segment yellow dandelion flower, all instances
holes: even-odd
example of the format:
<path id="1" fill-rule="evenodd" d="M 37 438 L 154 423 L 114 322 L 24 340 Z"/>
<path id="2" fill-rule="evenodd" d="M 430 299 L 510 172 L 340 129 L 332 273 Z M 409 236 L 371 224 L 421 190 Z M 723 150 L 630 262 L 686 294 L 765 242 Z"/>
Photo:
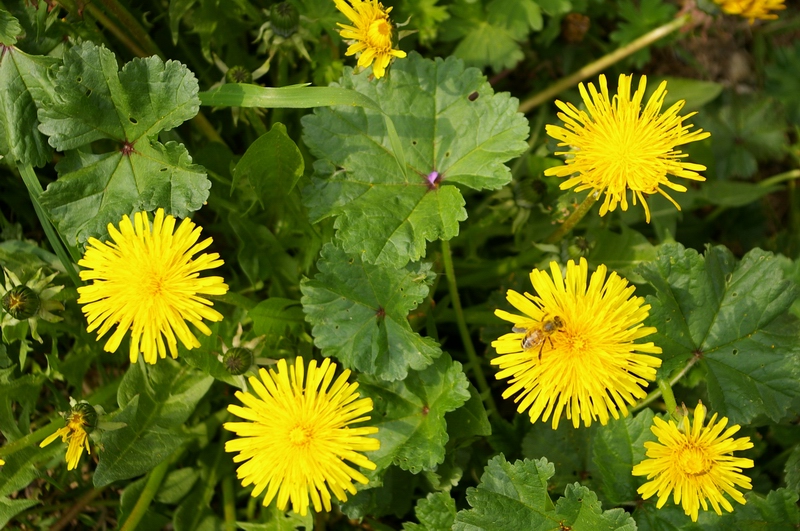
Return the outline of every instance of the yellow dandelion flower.
<path id="1" fill-rule="evenodd" d="M 63 442 L 68 443 L 66 458 L 68 470 L 73 470 L 77 467 L 84 448 L 90 454 L 90 450 L 88 434 L 97 426 L 97 414 L 95 408 L 91 405 L 85 402 L 81 402 L 74 405 L 67 417 L 65 426 L 46 438 L 41 442 L 40 447 L 45 447 L 51 443 L 59 437 L 61 437 Z"/>
<path id="2" fill-rule="evenodd" d="M 546 125 L 547 135 L 562 141 L 558 146 L 571 146 L 573 151 L 557 152 L 556 155 L 567 155 L 566 165 L 546 169 L 545 176 L 570 177 L 560 185 L 561 190 L 575 187 L 575 191 L 593 190 L 597 193 L 605 191 L 605 199 L 600 210 L 600 216 L 616 209 L 618 203 L 623 211 L 628 209 L 627 191 L 631 189 L 633 203 L 642 202 L 648 224 L 651 215 L 644 195 L 659 193 L 669 200 L 680 210 L 680 206 L 664 191 L 663 187 L 682 192 L 687 191 L 685 186 L 669 181 L 668 174 L 700 182 L 706 179 L 696 172 L 706 170 L 705 166 L 681 161 L 686 156 L 675 147 L 710 137 L 710 133 L 700 130 L 689 132 L 692 124 L 684 125 L 683 121 L 696 113 L 691 113 L 683 117 L 678 115 L 686 101 L 680 100 L 662 114 L 661 110 L 666 94 L 666 81 L 661 83 L 642 110 L 641 106 L 646 86 L 646 76 L 641 76 L 636 92 L 631 96 L 632 76 L 620 75 L 618 93 L 610 98 L 605 75 L 599 77 L 600 93 L 591 82 L 587 90 L 582 82 L 578 87 L 588 112 L 579 110 L 572 104 L 555 101 L 561 112 L 557 114 L 566 127 Z"/>
<path id="3" fill-rule="evenodd" d="M 199 295 L 223 295 L 229 288 L 219 276 L 199 278 L 199 272 L 223 265 L 217 253 L 202 254 L 193 259 L 192 256 L 208 247 L 212 242 L 211 237 L 197 244 L 202 229 L 186 218 L 175 231 L 176 219 L 158 208 L 151 228 L 147 212 L 136 212 L 133 221 L 125 214 L 118 230 L 110 223 L 108 228 L 113 244 L 90 238 L 85 256 L 77 263 L 87 269 L 80 272 L 80 278 L 94 283 L 77 289 L 80 295 L 78 300 L 87 319 L 89 332 L 98 329 L 98 340 L 116 325 L 116 329 L 103 348 L 109 352 L 116 351 L 127 332 L 131 331 L 129 355 L 132 363 L 136 362 L 140 351 L 147 363 L 156 363 L 158 357 L 165 358 L 168 349 L 173 359 L 177 357 L 177 337 L 187 349 L 199 347 L 199 342 L 185 322 L 190 322 L 205 335 L 212 333 L 202 320 L 221 321 L 222 315 L 210 307 L 212 303 Z"/>
<path id="4" fill-rule="evenodd" d="M 772 20 L 778 18 L 777 14 L 771 12 L 785 9 L 784 0 L 715 0 L 724 12 L 731 15 L 738 15 L 749 20 L 752 25 L 756 19 L 765 20 Z"/>
<path id="5" fill-rule="evenodd" d="M 513 331 L 491 343 L 499 355 L 490 362 L 500 367 L 496 379 L 511 378 L 509 388 L 501 395 L 506 398 L 519 393 L 515 399 L 520 413 L 529 408 L 531 423 L 540 418 L 546 422 L 552 415 L 552 427 L 557 428 L 563 411 L 576 429 L 582 421 L 587 428 L 594 419 L 605 425 L 610 417 L 619 418 L 618 409 L 625 417 L 628 412 L 626 405 L 646 396 L 647 381 L 654 381 L 661 359 L 646 354 L 661 354 L 661 349 L 652 343 L 634 343 L 639 339 L 654 333 L 657 329 L 641 325 L 651 309 L 641 297 L 633 297 L 634 287 L 613 272 L 606 279 L 607 268 L 602 265 L 592 275 L 587 287 L 588 264 L 582 257 L 580 263 L 568 262 L 565 279 L 556 261 L 550 264 L 552 277 L 542 270 L 533 270 L 529 276 L 537 295 L 508 290 L 507 299 L 523 316 L 496 309 L 497 316 L 514 324 Z"/>
<path id="6" fill-rule="evenodd" d="M 392 49 L 392 38 L 393 28 L 389 18 L 392 8 L 385 9 L 377 0 L 334 0 L 336 6 L 354 25 L 339 24 L 341 37 L 351 43 L 346 52 L 346 56 L 358 55 L 358 66 L 364 68 L 374 63 L 372 72 L 377 79 L 383 77 L 389 64 L 394 57 L 401 58 L 406 57 L 406 53 L 401 50 Z"/>
<path id="7" fill-rule="evenodd" d="M 635 466 L 632 472 L 634 476 L 647 476 L 648 481 L 637 490 L 646 499 L 658 494 L 657 508 L 662 508 L 672 491 L 675 504 L 681 503 L 686 515 L 696 522 L 700 505 L 707 512 L 709 501 L 716 514 L 721 515 L 720 506 L 730 513 L 734 508 L 724 496 L 725 492 L 740 504 L 745 504 L 745 499 L 737 487 L 752 489 L 751 479 L 741 474 L 742 468 L 751 468 L 755 465 L 751 459 L 733 457 L 731 452 L 744 450 L 754 447 L 748 436 L 733 440 L 731 436 L 741 428 L 735 424 L 723 432 L 729 420 L 724 417 L 716 422 L 717 414 L 713 415 L 707 426 L 703 425 L 708 410 L 699 402 L 694 412 L 693 423 L 689 422 L 688 415 L 684 415 L 677 426 L 671 419 L 667 422 L 655 416 L 651 431 L 658 437 L 658 442 L 645 442 L 647 459 Z"/>
<path id="8" fill-rule="evenodd" d="M 5 461 L 2 459 L 0 459 L 0 466 L 5 465 Z"/>
<path id="9" fill-rule="evenodd" d="M 315 360 L 310 361 L 306 376 L 302 358 L 298 357 L 294 365 L 287 369 L 286 360 L 279 360 L 277 373 L 260 369 L 260 380 L 254 377 L 248 378 L 256 394 L 236 392 L 236 396 L 245 406 L 230 405 L 227 410 L 248 422 L 228 422 L 223 426 L 240 437 L 226 442 L 225 450 L 240 453 L 234 457 L 234 462 L 245 462 L 236 471 L 244 487 L 254 483 L 253 498 L 266 490 L 263 505 L 268 506 L 277 495 L 277 508 L 285 510 L 290 500 L 294 513 L 307 514 L 310 498 L 316 511 L 331 510 L 331 491 L 339 501 L 346 501 L 345 491 L 356 494 L 353 480 L 366 485 L 367 478 L 344 461 L 373 471 L 377 466 L 359 452 L 379 450 L 380 443 L 377 439 L 364 436 L 377 433 L 377 427 L 349 428 L 350 424 L 366 421 L 374 406 L 370 398 L 358 399 L 358 383 L 347 383 L 351 372 L 347 369 L 333 382 L 336 366 L 326 358 L 318 368 Z"/>

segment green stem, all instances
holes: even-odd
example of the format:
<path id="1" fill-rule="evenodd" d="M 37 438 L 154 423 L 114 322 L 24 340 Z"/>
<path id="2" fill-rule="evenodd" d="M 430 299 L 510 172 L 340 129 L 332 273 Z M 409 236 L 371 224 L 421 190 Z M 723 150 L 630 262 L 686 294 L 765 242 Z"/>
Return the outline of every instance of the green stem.
<path id="1" fill-rule="evenodd" d="M 222 479 L 223 508 L 224 506 L 224 523 L 225 531 L 236 531 L 236 509 L 235 504 L 234 481 L 233 475 L 229 474 Z"/>
<path id="2" fill-rule="evenodd" d="M 139 57 L 146 57 L 150 55 L 135 41 L 123 30 L 116 24 L 98 7 L 92 3 L 87 3 L 84 7 L 99 23 L 111 33 L 127 48 L 135 55 Z"/>
<path id="3" fill-rule="evenodd" d="M 282 50 L 277 56 L 278 66 L 275 87 L 283 87 L 288 85 L 288 61 L 285 53 Z M 281 108 L 275 108 L 271 110 L 272 114 L 270 123 L 270 127 L 274 127 L 275 123 L 283 123 L 285 113 L 285 109 Z"/>
<path id="4" fill-rule="evenodd" d="M 150 471 L 146 484 L 130 514 L 122 526 L 121 531 L 132 531 L 136 529 L 158 491 L 170 465 L 171 459 L 167 458 L 165 460 Z"/>
<path id="5" fill-rule="evenodd" d="M 538 106 L 551 100 L 565 90 L 585 79 L 594 76 L 612 65 L 663 38 L 686 25 L 692 19 L 688 13 L 664 25 L 657 28 L 628 44 L 623 46 L 578 70 L 572 74 L 559 80 L 547 88 L 522 102 L 519 107 L 519 112 L 526 113 Z"/>
<path id="6" fill-rule="evenodd" d="M 477 355 L 468 329 L 465 321 L 457 286 L 450 246 L 448 240 L 442 240 L 442 252 L 446 278 L 453 308 L 456 314 L 457 323 L 460 335 L 472 369 L 472 373 L 476 381 L 483 400 L 488 409 L 499 419 L 499 414 L 488 384 L 482 369 L 481 362 Z"/>
<path id="7" fill-rule="evenodd" d="M 661 392 L 664 400 L 666 411 L 672 416 L 677 409 L 677 404 L 674 395 L 673 391 L 669 382 L 661 378 L 657 378 L 657 384 L 658 388 Z"/>
<path id="8" fill-rule="evenodd" d="M 149 34 L 134 16 L 121 4 L 116 0 L 101 0 L 107 11 L 113 14 L 118 20 L 130 33 L 134 40 L 142 44 L 147 55 L 157 55 L 163 58 L 164 54 L 151 38 Z"/>
<path id="9" fill-rule="evenodd" d="M 575 227 L 588 212 L 600 196 L 600 193 L 592 190 L 586 198 L 555 232 L 545 239 L 545 243 L 549 244 L 553 244 L 558 242 Z"/>
<path id="10" fill-rule="evenodd" d="M 758 182 L 758 187 L 769 187 L 784 182 L 791 181 L 796 179 L 800 179 L 800 169 L 792 170 L 778 174 Z"/>
<path id="11" fill-rule="evenodd" d="M 699 355 L 694 355 L 679 373 L 669 381 L 667 385 L 669 389 L 670 397 L 665 397 L 666 406 L 669 408 L 670 404 L 666 402 L 671 399 L 673 406 L 671 407 L 677 407 L 671 388 L 678 383 L 699 360 Z M 639 411 L 663 395 L 663 390 L 661 387 L 661 379 L 658 379 L 658 389 L 648 394 L 641 402 L 631 409 L 631 412 Z M 671 415 L 674 410 L 669 411 Z"/>
<path id="12" fill-rule="evenodd" d="M 96 488 L 90 489 L 87 493 L 80 497 L 62 516 L 57 522 L 50 527 L 50 531 L 59 531 L 70 525 L 73 519 L 74 519 L 82 512 L 84 508 L 102 493 L 106 487 Z"/>
<path id="13" fill-rule="evenodd" d="M 42 193 L 42 188 L 31 165 L 29 164 L 23 164 L 19 166 L 20 174 L 31 198 L 36 213 L 52 248 L 64 267 L 66 272 L 77 288 L 83 285 L 75 269 L 72 258 L 68 255 L 64 245 L 60 237 L 51 223 L 40 203 L 39 199 Z"/>

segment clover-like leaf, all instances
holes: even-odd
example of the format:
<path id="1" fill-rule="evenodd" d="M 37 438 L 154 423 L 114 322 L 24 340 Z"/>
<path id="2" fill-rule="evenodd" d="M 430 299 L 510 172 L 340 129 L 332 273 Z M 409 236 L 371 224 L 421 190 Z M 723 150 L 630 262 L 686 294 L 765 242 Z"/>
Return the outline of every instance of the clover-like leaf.
<path id="1" fill-rule="evenodd" d="M 46 137 L 38 130 L 37 109 L 52 97 L 53 85 L 47 74 L 48 69 L 59 61 L 55 58 L 29 55 L 12 46 L 7 47 L 0 45 L 0 119 L 0 153 L 12 160 L 38 167 L 45 165 L 52 157 L 53 149 L 48 145 Z"/>
<path id="2" fill-rule="evenodd" d="M 704 257 L 675 243 L 660 247 L 658 259 L 640 267 L 639 272 L 655 288 L 657 295 L 646 297 L 652 308 L 647 324 L 659 330 L 652 340 L 663 349 L 664 363 L 659 372 L 666 376 L 696 355 L 706 370 L 708 391 L 712 410 L 730 418 L 733 424 L 745 424 L 762 414 L 777 422 L 800 395 L 800 322 L 787 312 L 797 295 L 797 287 L 784 277 L 779 261 L 770 253 L 754 248 L 738 263 L 728 249 L 720 246 L 708 248 Z"/>
<path id="3" fill-rule="evenodd" d="M 132 60 L 119 71 L 113 52 L 86 42 L 69 50 L 56 74 L 54 100 L 39 110 L 40 130 L 50 137 L 49 143 L 58 150 L 85 148 L 78 152 L 71 152 L 56 166 L 60 179 L 51 184 L 42 196 L 42 200 L 62 234 L 71 245 L 91 237 L 104 235 L 107 223 L 117 223 L 123 214 L 162 207 L 175 217 L 183 217 L 200 208 L 207 198 L 210 185 L 203 168 L 191 163 L 191 158 L 183 145 L 172 142 L 161 144 L 155 139 L 158 133 L 175 127 L 195 115 L 199 109 L 198 86 L 194 75 L 182 64 L 153 57 Z M 101 154 L 86 153 L 85 145 L 103 138 L 118 144 L 118 150 Z"/>
<path id="4" fill-rule="evenodd" d="M 567 486 L 565 496 L 554 505 L 548 493 L 548 480 L 555 474 L 554 466 L 545 459 L 516 461 L 512 465 L 500 454 L 489 461 L 478 487 L 467 489 L 467 500 L 472 509 L 458 511 L 453 531 L 472 531 L 504 529 L 525 529 L 531 531 L 551 531 L 555 529 L 635 531 L 636 526 L 632 518 L 622 509 L 603 511 L 597 497 L 591 490 L 576 483 Z"/>
<path id="5" fill-rule="evenodd" d="M 433 359 L 441 355 L 441 350 L 432 339 L 423 337 L 412 330 L 407 320 L 408 313 L 418 305 L 428 293 L 434 275 L 430 270 L 430 264 L 415 264 L 399 269 L 366 263 L 357 257 L 350 257 L 337 245 L 327 244 L 322 250 L 318 265 L 319 272 L 313 280 L 304 280 L 301 285 L 303 307 L 308 321 L 312 324 L 315 343 L 324 356 L 335 356 L 346 367 L 387 380 L 405 379 L 409 369 L 421 370 L 431 364 Z"/>
<path id="6" fill-rule="evenodd" d="M 373 398 L 374 408 L 371 417 L 371 424 L 380 428 L 376 437 L 381 441 L 380 449 L 370 454 L 370 459 L 378 466 L 375 475 L 392 464 L 416 474 L 423 470 L 431 470 L 443 462 L 448 438 L 445 414 L 462 406 L 471 397 L 468 390 L 469 382 L 463 372 L 461 364 L 452 360 L 449 355 L 443 354 L 425 370 L 409 372 L 403 381 L 386 382 L 375 377 L 363 376 L 359 378 L 359 390 L 362 395 Z"/>
<path id="7" fill-rule="evenodd" d="M 497 189 L 509 182 L 511 173 L 503 163 L 525 150 L 528 125 L 523 115 L 517 112 L 518 102 L 506 93 L 495 94 L 480 70 L 464 67 L 463 62 L 455 58 L 428 60 L 412 52 L 406 60 L 396 62 L 388 79 L 373 82 L 347 68 L 340 85 L 355 90 L 371 98 L 391 118 L 402 146 L 406 168 L 400 168 L 386 126 L 386 122 L 378 111 L 362 107 L 342 106 L 315 109 L 314 114 L 303 118 L 304 140 L 318 160 L 315 166 L 316 177 L 303 193 L 313 221 L 336 215 L 336 227 L 345 252 L 363 256 L 369 263 L 383 263 L 398 267 L 424 256 L 426 242 L 439 238 L 450 239 L 458 233 L 458 222 L 466 219 L 463 198 L 454 183 L 476 189 Z"/>

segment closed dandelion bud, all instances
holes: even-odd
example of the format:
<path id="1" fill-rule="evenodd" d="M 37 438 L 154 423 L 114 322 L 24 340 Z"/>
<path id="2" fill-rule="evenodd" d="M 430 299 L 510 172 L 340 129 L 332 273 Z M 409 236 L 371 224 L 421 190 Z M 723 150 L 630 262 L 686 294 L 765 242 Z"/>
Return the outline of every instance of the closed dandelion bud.
<path id="1" fill-rule="evenodd" d="M 38 295 L 29 287 L 25 285 L 21 285 L 12 288 L 2 297 L 2 308 L 15 319 L 20 320 L 28 319 L 34 316 L 38 311 L 40 307 L 40 300 Z"/>
<path id="2" fill-rule="evenodd" d="M 270 10 L 270 20 L 274 33 L 280 37 L 287 38 L 297 31 L 299 20 L 299 14 L 296 8 L 288 2 L 282 2 L 272 6 Z"/>
<path id="3" fill-rule="evenodd" d="M 228 69 L 225 76 L 228 83 L 253 83 L 253 77 L 251 72 L 245 68 L 241 66 L 235 66 Z"/>
<path id="4" fill-rule="evenodd" d="M 254 357 L 253 352 L 249 349 L 241 347 L 236 347 L 228 350 L 223 356 L 223 363 L 227 370 L 233 375 L 241 375 L 248 371 L 252 366 L 254 362 Z"/>
<path id="5" fill-rule="evenodd" d="M 83 429 L 87 434 L 91 433 L 97 426 L 98 422 L 98 417 L 95 407 L 86 402 L 81 402 L 72 407 L 70 417 L 74 419 L 82 419 Z"/>

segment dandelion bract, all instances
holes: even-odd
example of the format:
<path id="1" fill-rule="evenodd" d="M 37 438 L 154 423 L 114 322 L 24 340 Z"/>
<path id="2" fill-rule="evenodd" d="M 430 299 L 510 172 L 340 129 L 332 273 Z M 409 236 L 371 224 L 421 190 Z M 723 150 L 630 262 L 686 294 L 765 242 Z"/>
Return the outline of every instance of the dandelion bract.
<path id="1" fill-rule="evenodd" d="M 606 267 L 602 265 L 592 274 L 587 286 L 588 264 L 584 258 L 578 263 L 568 262 L 565 277 L 556 262 L 551 262 L 551 273 L 534 269 L 530 276 L 536 295 L 509 290 L 507 299 L 522 315 L 496 310 L 497 316 L 514 324 L 514 331 L 491 343 L 499 355 L 490 362 L 500 367 L 497 379 L 510 378 L 509 387 L 503 393 L 504 399 L 516 394 L 517 412 L 529 411 L 531 421 L 552 419 L 553 429 L 558 425 L 563 412 L 576 428 L 581 422 L 588 427 L 594 419 L 605 425 L 610 417 L 619 418 L 619 411 L 627 415 L 627 405 L 647 395 L 643 389 L 653 379 L 662 360 L 650 354 L 661 354 L 661 349 L 652 343 L 635 343 L 640 339 L 655 332 L 654 328 L 641 325 L 650 308 L 641 297 L 633 297 L 634 288 L 615 273 L 608 275 Z M 525 348 L 526 334 L 541 329 L 543 321 L 559 320 L 559 325 L 539 347 Z"/>
<path id="2" fill-rule="evenodd" d="M 246 422 L 227 422 L 224 427 L 238 436 L 227 442 L 224 449 L 229 452 L 239 452 L 233 459 L 240 464 L 237 474 L 244 486 L 255 485 L 252 496 L 256 497 L 266 490 L 263 505 L 269 505 L 277 496 L 277 507 L 284 511 L 290 501 L 293 511 L 302 515 L 307 513 L 310 499 L 315 511 L 331 510 L 331 492 L 340 501 L 346 501 L 346 493 L 356 494 L 353 480 L 366 485 L 367 477 L 346 462 L 371 470 L 377 467 L 360 452 L 378 450 L 381 442 L 369 436 L 378 432 L 376 427 L 350 427 L 350 425 L 368 420 L 374 404 L 370 398 L 358 398 L 358 383 L 347 383 L 351 372 L 347 369 L 334 380 L 336 365 L 326 359 L 319 365 L 312 359 L 306 372 L 302 358 L 298 358 L 291 368 L 283 359 L 277 363 L 277 372 L 260 369 L 259 378 L 251 377 L 249 381 L 255 393 L 236 392 L 236 396 L 245 406 L 231 405 L 228 410 Z"/>
<path id="3" fill-rule="evenodd" d="M 587 111 L 580 110 L 572 104 L 556 101 L 564 127 L 549 125 L 545 128 L 548 135 L 561 141 L 558 145 L 573 149 L 555 153 L 567 156 L 566 164 L 547 169 L 544 174 L 568 178 L 559 186 L 563 189 L 589 190 L 606 195 L 600 210 L 601 217 L 619 205 L 623 211 L 628 209 L 628 189 L 632 192 L 632 203 L 642 202 L 649 223 L 650 213 L 645 196 L 658 193 L 669 199 L 680 211 L 680 207 L 663 188 L 681 192 L 687 191 L 685 186 L 670 181 L 668 175 L 699 181 L 706 180 L 697 172 L 707 169 L 703 165 L 682 161 L 686 156 L 676 147 L 706 138 L 711 135 L 701 130 L 690 131 L 692 125 L 683 122 L 695 113 L 682 116 L 678 114 L 685 103 L 682 99 L 661 113 L 666 94 L 666 81 L 660 84 L 642 109 L 646 86 L 646 77 L 642 76 L 635 92 L 631 93 L 633 76 L 620 75 L 617 95 L 611 97 L 605 76 L 599 78 L 600 92 L 590 82 L 588 88 L 581 83 L 579 89 Z"/>

